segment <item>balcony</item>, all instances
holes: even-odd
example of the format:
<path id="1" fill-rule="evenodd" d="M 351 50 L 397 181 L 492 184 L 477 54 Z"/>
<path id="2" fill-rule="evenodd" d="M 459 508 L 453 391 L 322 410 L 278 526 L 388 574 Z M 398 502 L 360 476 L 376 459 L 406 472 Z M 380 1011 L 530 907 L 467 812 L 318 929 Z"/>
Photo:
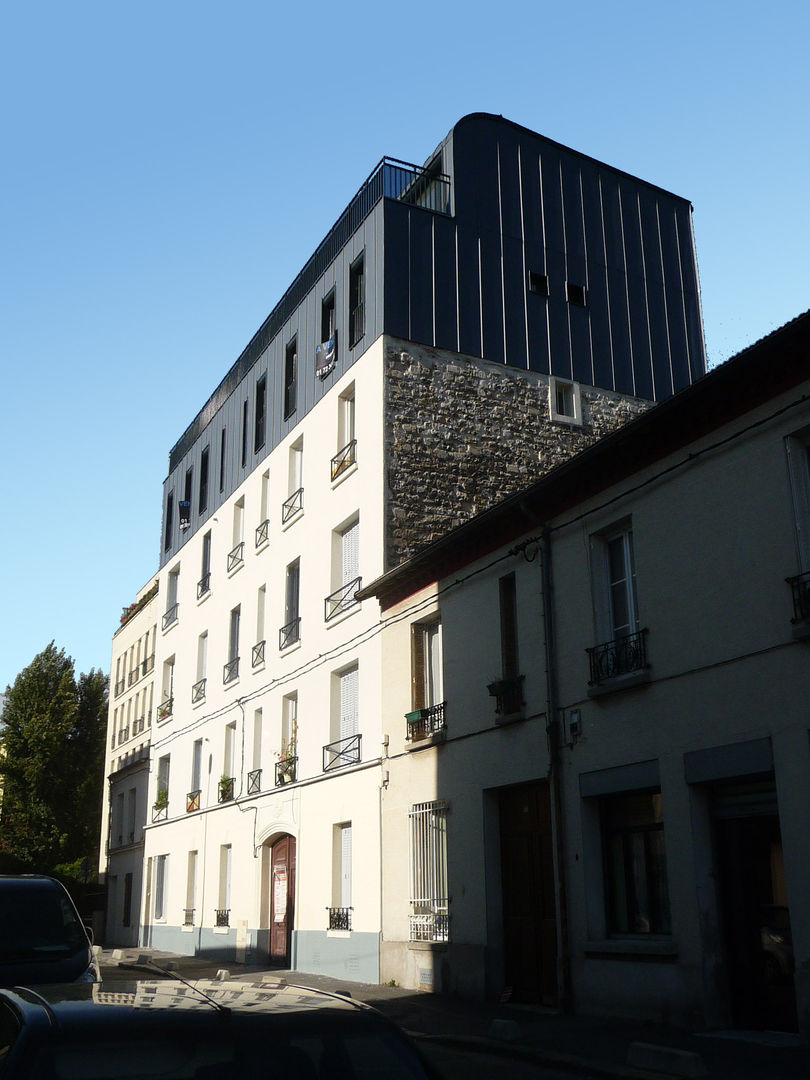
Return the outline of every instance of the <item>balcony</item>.
<path id="1" fill-rule="evenodd" d="M 210 593 L 210 583 L 211 575 L 210 571 L 205 573 L 197 583 L 197 599 L 200 600 Z"/>
<path id="2" fill-rule="evenodd" d="M 194 926 L 194 918 L 195 908 L 188 908 L 184 910 L 183 926 L 190 927 Z"/>
<path id="3" fill-rule="evenodd" d="M 192 685 L 191 698 L 192 704 L 196 704 L 205 700 L 206 694 L 206 678 L 202 678 Z"/>
<path id="4" fill-rule="evenodd" d="M 143 660 L 141 667 L 143 677 L 154 669 L 155 659 L 155 653 Z"/>
<path id="5" fill-rule="evenodd" d="M 119 730 L 118 741 L 119 745 L 123 742 L 129 739 L 129 728 L 128 726 Z"/>
<path id="6" fill-rule="evenodd" d="M 244 563 L 244 552 L 245 546 L 244 541 L 240 541 L 228 554 L 227 559 L 227 573 L 232 573 L 239 569 Z"/>
<path id="7" fill-rule="evenodd" d="M 589 686 L 593 688 L 606 687 L 617 680 L 623 680 L 632 675 L 644 675 L 649 666 L 647 659 L 646 640 L 648 630 L 645 628 L 639 631 L 587 649 L 590 666 L 590 675 Z M 633 685 L 641 679 L 633 679 Z"/>
<path id="8" fill-rule="evenodd" d="M 269 519 L 265 519 L 260 525 L 256 527 L 255 534 L 255 546 L 257 549 L 268 543 L 269 535 Z"/>
<path id="9" fill-rule="evenodd" d="M 357 606 L 359 602 L 356 598 L 356 594 L 361 585 L 362 577 L 356 577 L 325 598 L 325 610 L 324 617 L 326 622 L 340 614 Z"/>
<path id="10" fill-rule="evenodd" d="M 348 444 L 339 451 L 331 460 L 331 481 L 335 481 L 357 461 L 356 455 L 357 439 L 352 439 Z"/>
<path id="11" fill-rule="evenodd" d="M 524 675 L 520 675 L 495 681 L 487 686 L 488 693 L 495 698 L 496 706 L 496 721 L 501 722 L 508 718 L 516 718 L 522 715 L 524 702 L 523 697 L 523 689 Z"/>
<path id="12" fill-rule="evenodd" d="M 248 773 L 247 778 L 247 794 L 250 795 L 256 794 L 261 792 L 261 783 L 262 769 L 256 769 Z"/>
<path id="13" fill-rule="evenodd" d="M 287 498 L 282 504 L 282 526 L 289 521 L 298 513 L 303 510 L 303 496 L 304 490 L 302 486 Z"/>
<path id="14" fill-rule="evenodd" d="M 228 685 L 237 679 L 239 675 L 239 662 L 240 658 L 237 656 L 226 663 L 223 668 L 223 684 Z"/>
<path id="15" fill-rule="evenodd" d="M 142 732 L 145 728 L 146 724 L 146 720 L 145 716 L 141 716 L 133 722 L 133 735 L 136 735 Z"/>
<path id="16" fill-rule="evenodd" d="M 252 648 L 252 655 L 251 660 L 253 669 L 263 666 L 265 662 L 265 651 L 266 641 L 262 640 L 254 645 Z"/>
<path id="17" fill-rule="evenodd" d="M 449 941 L 449 901 L 446 897 L 430 901 L 412 901 L 413 912 L 409 915 L 410 931 L 410 940 L 416 942 L 438 942 L 443 943 Z"/>
<path id="18" fill-rule="evenodd" d="M 300 626 L 301 620 L 300 616 L 295 618 L 280 628 L 279 635 L 279 650 L 283 650 L 296 643 L 300 640 Z"/>
<path id="19" fill-rule="evenodd" d="M 229 919 L 230 909 L 215 909 L 215 927 L 229 927 Z"/>
<path id="20" fill-rule="evenodd" d="M 275 786 L 279 787 L 289 783 L 295 782 L 297 777 L 297 756 L 293 755 L 286 755 L 279 758 L 275 766 Z"/>
<path id="21" fill-rule="evenodd" d="M 200 810 L 200 803 L 201 789 L 196 789 L 187 794 L 186 811 L 188 813 Z"/>
<path id="22" fill-rule="evenodd" d="M 139 671 L 139 665 L 137 665 L 129 672 L 128 679 L 128 686 L 131 686 L 138 680 L 140 672 Z"/>
<path id="23" fill-rule="evenodd" d="M 162 628 L 164 631 L 176 622 L 178 618 L 179 608 L 179 604 L 174 602 L 166 611 L 162 617 Z"/>
<path id="24" fill-rule="evenodd" d="M 219 781 L 218 790 L 218 803 L 224 803 L 233 801 L 234 797 L 235 783 L 235 777 L 227 777 L 223 776 Z"/>
<path id="25" fill-rule="evenodd" d="M 430 739 L 435 741 L 437 737 L 443 737 L 446 731 L 445 708 L 446 703 L 442 702 L 437 704 L 406 714 L 407 728 L 406 738 L 408 742 L 415 742 Z"/>
<path id="26" fill-rule="evenodd" d="M 152 821 L 153 823 L 166 820 L 168 815 L 168 802 L 159 801 L 154 804 L 152 808 Z"/>
<path id="27" fill-rule="evenodd" d="M 171 716 L 173 712 L 173 697 L 171 696 L 163 700 L 157 709 L 157 718 L 159 721 L 164 720 Z"/>
<path id="28" fill-rule="evenodd" d="M 361 734 L 356 734 L 345 738 L 337 740 L 323 747 L 323 772 L 331 771 L 350 765 L 359 763 L 361 759 Z"/>
<path id="29" fill-rule="evenodd" d="M 122 679 L 117 681 L 115 685 L 114 696 L 119 696 L 123 692 L 126 687 L 126 679 Z"/>
<path id="30" fill-rule="evenodd" d="M 328 930 L 347 931 L 351 931 L 351 913 L 354 907 L 327 907 L 328 915 Z"/>
<path id="31" fill-rule="evenodd" d="M 799 575 L 785 579 L 791 588 L 793 607 L 793 616 L 791 620 L 794 638 L 799 639 L 810 637 L 810 572 L 806 572 Z"/>

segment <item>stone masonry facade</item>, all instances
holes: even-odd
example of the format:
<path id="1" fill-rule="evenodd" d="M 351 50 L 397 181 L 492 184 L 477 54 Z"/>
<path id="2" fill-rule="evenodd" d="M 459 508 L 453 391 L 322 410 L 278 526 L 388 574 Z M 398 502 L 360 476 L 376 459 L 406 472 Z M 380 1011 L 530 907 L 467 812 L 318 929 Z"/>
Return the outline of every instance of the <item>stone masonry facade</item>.
<path id="1" fill-rule="evenodd" d="M 391 569 L 455 527 L 537 480 L 540 476 L 652 406 L 653 402 L 580 384 L 581 424 L 552 420 L 549 402 L 549 376 L 390 338 L 385 342 L 385 438 L 387 501 L 386 542 L 386 569 Z"/>

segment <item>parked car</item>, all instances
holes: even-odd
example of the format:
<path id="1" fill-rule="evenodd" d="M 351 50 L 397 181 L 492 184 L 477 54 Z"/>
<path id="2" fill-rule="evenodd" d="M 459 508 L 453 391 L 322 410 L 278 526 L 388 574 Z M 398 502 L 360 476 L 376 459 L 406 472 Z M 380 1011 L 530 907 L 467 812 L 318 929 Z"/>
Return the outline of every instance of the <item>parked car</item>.
<path id="1" fill-rule="evenodd" d="M 0 1079 L 7 1080 L 274 1080 L 436 1080 L 436 1076 L 404 1034 L 373 1008 L 340 995 L 277 982 L 258 986 L 234 981 L 137 980 L 93 985 L 79 984 L 0 990 Z"/>
<path id="2" fill-rule="evenodd" d="M 66 889 L 55 879 L 40 875 L 0 875 L 0 986 L 99 981 L 100 973 L 88 934 Z"/>

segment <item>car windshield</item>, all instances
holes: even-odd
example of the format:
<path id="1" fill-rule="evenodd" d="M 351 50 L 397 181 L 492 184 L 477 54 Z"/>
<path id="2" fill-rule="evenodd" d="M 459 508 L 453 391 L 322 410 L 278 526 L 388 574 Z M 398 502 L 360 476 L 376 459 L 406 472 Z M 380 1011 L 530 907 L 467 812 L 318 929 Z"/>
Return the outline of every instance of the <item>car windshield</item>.
<path id="1" fill-rule="evenodd" d="M 7 961 L 42 960 L 75 953 L 87 944 L 86 936 L 68 899 L 57 890 L 12 889 L 0 893 L 0 960 Z"/>

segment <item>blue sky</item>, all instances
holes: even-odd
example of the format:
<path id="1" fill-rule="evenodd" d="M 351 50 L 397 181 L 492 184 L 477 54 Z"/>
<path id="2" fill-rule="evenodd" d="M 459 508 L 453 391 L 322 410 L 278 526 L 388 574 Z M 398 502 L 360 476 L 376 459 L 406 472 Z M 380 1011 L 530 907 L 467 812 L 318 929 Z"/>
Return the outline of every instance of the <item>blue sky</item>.
<path id="1" fill-rule="evenodd" d="M 495 112 L 692 200 L 709 362 L 719 363 L 810 306 L 810 153 L 808 139 L 810 3 L 792 2 L 591 2 L 380 5 L 169 2 L 57 3 L 6 4 L 0 17 L 0 366 L 0 573 L 0 691 L 52 638 L 75 658 L 78 671 L 107 667 L 120 612 L 158 566 L 161 488 L 171 447 L 383 153 L 421 163 L 461 116 L 474 111 Z"/>

